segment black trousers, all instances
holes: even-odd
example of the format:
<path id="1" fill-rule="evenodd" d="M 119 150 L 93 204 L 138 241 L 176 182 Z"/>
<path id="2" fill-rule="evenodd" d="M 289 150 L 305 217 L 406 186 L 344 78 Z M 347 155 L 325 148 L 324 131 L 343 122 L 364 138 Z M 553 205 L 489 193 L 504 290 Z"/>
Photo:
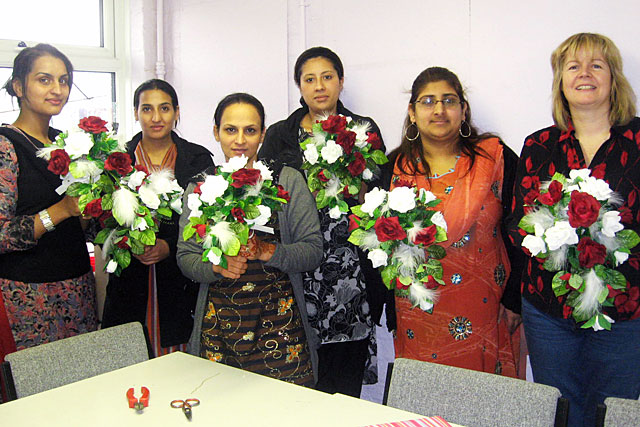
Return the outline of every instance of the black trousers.
<path id="1" fill-rule="evenodd" d="M 329 393 L 339 393 L 356 397 L 360 397 L 366 360 L 367 360 L 369 338 L 363 340 L 324 344 L 319 347 L 318 354 L 319 358 L 318 381 L 316 389 Z"/>

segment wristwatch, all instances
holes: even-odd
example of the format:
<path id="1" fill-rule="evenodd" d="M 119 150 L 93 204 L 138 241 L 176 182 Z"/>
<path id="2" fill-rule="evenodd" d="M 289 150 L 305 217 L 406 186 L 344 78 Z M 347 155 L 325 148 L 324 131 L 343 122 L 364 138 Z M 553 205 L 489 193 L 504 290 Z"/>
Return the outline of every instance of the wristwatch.
<path id="1" fill-rule="evenodd" d="M 43 225 L 47 232 L 51 232 L 51 231 L 55 230 L 55 226 L 52 221 L 48 212 L 47 209 L 43 209 L 45 210 L 40 211 L 38 215 Z"/>

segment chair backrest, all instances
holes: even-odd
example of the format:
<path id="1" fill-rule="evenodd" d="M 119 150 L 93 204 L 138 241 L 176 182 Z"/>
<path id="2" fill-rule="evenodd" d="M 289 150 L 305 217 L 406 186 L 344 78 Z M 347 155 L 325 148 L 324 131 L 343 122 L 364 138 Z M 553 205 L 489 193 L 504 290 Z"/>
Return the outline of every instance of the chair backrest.
<path id="1" fill-rule="evenodd" d="M 142 326 L 138 321 L 67 338 L 38 346 L 29 348 L 6 355 L 5 360 L 10 364 L 10 371 L 15 387 L 16 396 L 20 398 L 121 368 L 127 366 L 148 360 L 149 356 Z"/>
<path id="2" fill-rule="evenodd" d="M 432 363 L 406 359 L 396 359 L 394 365 L 390 380 L 387 403 L 390 406 L 428 416 L 438 415 L 450 422 L 464 425 L 483 426 L 507 425 L 514 426 L 550 426 L 565 424 L 566 412 L 556 420 L 556 408 L 561 394 L 559 390 L 553 387 L 487 373 Z"/>
<path id="3" fill-rule="evenodd" d="M 640 401 L 636 400 L 611 397 L 605 399 L 606 410 L 604 420 L 604 424 L 606 427 L 629 426 L 635 426 L 640 425 Z"/>

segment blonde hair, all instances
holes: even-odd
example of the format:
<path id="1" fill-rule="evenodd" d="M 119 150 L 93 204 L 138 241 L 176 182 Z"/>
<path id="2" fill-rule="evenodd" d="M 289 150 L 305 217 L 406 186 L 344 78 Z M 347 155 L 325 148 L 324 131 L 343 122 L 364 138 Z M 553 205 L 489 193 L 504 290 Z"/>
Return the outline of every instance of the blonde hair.
<path id="1" fill-rule="evenodd" d="M 611 40 L 605 36 L 594 33 L 579 33 L 571 36 L 558 46 L 551 55 L 551 64 L 553 72 L 552 101 L 552 112 L 554 121 L 557 127 L 564 131 L 568 129 L 571 118 L 568 102 L 562 91 L 562 72 L 567 58 L 575 56 L 579 50 L 584 49 L 593 53 L 601 52 L 609 67 L 611 75 L 610 107 L 609 120 L 612 125 L 624 125 L 630 122 L 636 114 L 636 98 L 633 90 L 623 73 L 622 59 L 619 50 Z"/>

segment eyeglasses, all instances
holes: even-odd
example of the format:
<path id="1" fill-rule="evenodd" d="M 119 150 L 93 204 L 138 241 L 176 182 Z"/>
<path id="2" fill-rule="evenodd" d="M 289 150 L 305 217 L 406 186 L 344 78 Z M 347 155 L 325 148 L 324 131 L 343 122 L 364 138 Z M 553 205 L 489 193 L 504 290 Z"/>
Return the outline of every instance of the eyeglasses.
<path id="1" fill-rule="evenodd" d="M 428 109 L 434 109 L 437 103 L 441 103 L 445 109 L 452 109 L 458 106 L 462 102 L 456 97 L 446 97 L 438 101 L 434 96 L 427 96 L 420 99 L 415 102 L 416 104 L 420 104 Z"/>

